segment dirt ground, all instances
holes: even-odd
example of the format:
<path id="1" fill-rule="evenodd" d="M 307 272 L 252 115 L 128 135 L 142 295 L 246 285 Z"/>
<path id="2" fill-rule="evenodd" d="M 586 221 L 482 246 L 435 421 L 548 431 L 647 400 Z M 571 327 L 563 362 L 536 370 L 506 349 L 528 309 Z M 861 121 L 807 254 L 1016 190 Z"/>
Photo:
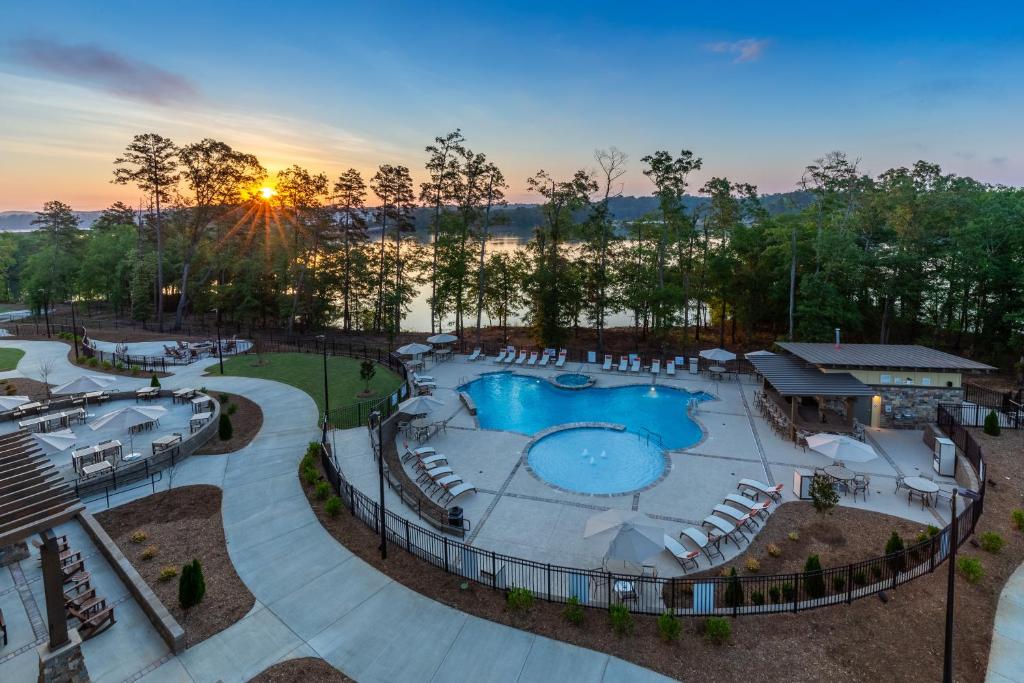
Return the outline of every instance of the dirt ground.
<path id="1" fill-rule="evenodd" d="M 271 666 L 250 680 L 249 683 L 346 683 L 354 681 L 323 660 L 317 658 L 307 657 L 290 660 Z"/>
<path id="2" fill-rule="evenodd" d="M 97 519 L 164 604 L 185 630 L 187 646 L 191 646 L 221 631 L 245 616 L 256 601 L 236 573 L 228 555 L 221 518 L 221 490 L 217 487 L 201 485 L 183 487 L 159 493 L 95 515 Z M 197 558 L 201 562 L 207 591 L 202 602 L 185 614 L 178 602 L 179 575 L 165 582 L 158 579 L 163 567 L 175 567 L 180 574 L 182 565 Z M 137 530 L 147 535 L 144 541 L 136 543 L 130 539 Z M 145 561 L 141 556 L 149 548 L 156 548 L 155 556 Z"/>
<path id="3" fill-rule="evenodd" d="M 583 626 L 571 626 L 564 617 L 564 607 L 538 600 L 525 616 L 507 610 L 504 594 L 447 574 L 393 546 L 385 563 L 378 555 L 379 537 L 345 510 L 337 518 L 329 518 L 304 484 L 313 509 L 329 533 L 370 564 L 414 590 L 468 613 L 585 647 L 603 651 L 679 679 L 711 681 L 760 680 L 814 681 L 933 681 L 941 679 L 947 568 L 944 563 L 937 571 L 886 593 L 887 602 L 873 596 L 845 605 L 798 613 L 731 618 L 732 638 L 726 646 L 712 646 L 702 636 L 702 619 L 683 619 L 681 639 L 668 645 L 659 638 L 655 617 L 635 616 L 634 635 L 620 638 L 612 634 L 605 612 L 587 609 Z M 984 681 L 993 619 L 1000 590 L 1013 569 L 1024 559 L 1024 534 L 1011 526 L 1010 510 L 1024 506 L 1024 477 L 1020 476 L 1019 456 L 1024 448 L 1024 432 L 1004 432 L 1000 438 L 980 437 L 996 487 L 991 487 L 977 532 L 996 530 L 1008 542 L 1000 554 L 989 554 L 967 543 L 959 554 L 981 558 L 986 576 L 972 586 L 958 574 L 955 583 L 954 681 Z M 825 522 L 807 505 L 782 505 L 750 552 L 764 560 L 769 541 L 781 545 L 783 553 L 776 563 L 766 559 L 761 574 L 802 566 L 808 552 L 819 552 L 826 566 L 857 558 L 866 559 L 880 554 L 892 529 L 911 539 L 922 526 L 880 514 L 841 509 Z M 789 541 L 788 532 L 798 530 L 800 542 Z"/>
<path id="4" fill-rule="evenodd" d="M 39 381 L 33 379 L 23 378 L 9 378 L 11 379 L 0 380 L 0 392 L 11 395 L 26 396 L 33 400 L 45 400 L 47 397 L 46 385 Z M 13 387 L 13 391 L 9 391 L 6 387 Z"/>
<path id="5" fill-rule="evenodd" d="M 259 405 L 244 396 L 226 393 L 217 394 L 222 411 L 230 410 L 229 405 L 237 406 L 234 414 L 230 415 L 233 429 L 232 438 L 226 441 L 221 441 L 218 433 L 195 453 L 198 454 L 220 454 L 234 452 L 248 445 L 260 430 L 263 423 L 263 414 Z"/>

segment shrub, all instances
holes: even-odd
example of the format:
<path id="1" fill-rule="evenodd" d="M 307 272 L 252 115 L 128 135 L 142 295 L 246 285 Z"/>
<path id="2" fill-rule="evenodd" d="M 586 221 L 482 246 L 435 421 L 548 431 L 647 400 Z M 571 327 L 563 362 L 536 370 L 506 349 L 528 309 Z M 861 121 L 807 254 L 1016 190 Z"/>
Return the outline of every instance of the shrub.
<path id="1" fill-rule="evenodd" d="M 514 587 L 509 590 L 507 596 L 507 605 L 510 610 L 516 612 L 524 612 L 529 610 L 533 607 L 534 598 L 531 591 L 525 588 L 520 588 Z"/>
<path id="2" fill-rule="evenodd" d="M 101 366 L 104 370 L 108 370 L 108 371 L 114 366 L 108 361 L 104 360 L 103 362 L 102 360 Z"/>
<path id="3" fill-rule="evenodd" d="M 307 446 L 307 449 L 305 453 L 306 457 L 315 458 L 319 455 L 320 451 L 320 446 L 319 442 L 315 441 L 310 441 Z"/>
<path id="4" fill-rule="evenodd" d="M 804 572 L 804 579 L 803 583 L 805 592 L 811 599 L 824 597 L 826 591 L 826 587 L 819 555 L 810 555 L 805 563 Z"/>
<path id="5" fill-rule="evenodd" d="M 876 564 L 872 564 L 870 570 L 871 576 L 876 581 L 880 579 L 882 575 L 882 567 Z"/>
<path id="6" fill-rule="evenodd" d="M 772 604 L 778 604 L 781 599 L 781 592 L 779 586 L 771 586 L 768 592 L 770 600 Z"/>
<path id="7" fill-rule="evenodd" d="M 226 413 L 233 416 L 237 412 L 238 406 L 236 403 L 228 403 L 226 407 Z"/>
<path id="8" fill-rule="evenodd" d="M 790 541 L 794 541 L 795 542 L 799 540 L 799 536 L 798 532 L 794 531 L 790 531 L 787 536 Z"/>
<path id="9" fill-rule="evenodd" d="M 201 602 L 205 594 L 205 580 L 203 576 L 201 564 L 197 558 L 190 563 L 186 563 L 183 567 L 179 583 L 179 603 L 183 610 L 187 610 Z"/>
<path id="10" fill-rule="evenodd" d="M 166 566 L 161 568 L 158 578 L 159 582 L 166 582 L 172 579 L 178 575 L 178 569 L 173 566 Z"/>
<path id="11" fill-rule="evenodd" d="M 84 356 L 79 356 L 76 361 L 79 364 L 86 364 L 89 360 L 86 356 L 82 355 Z"/>
<path id="12" fill-rule="evenodd" d="M 225 404 L 229 402 L 230 398 L 229 394 L 223 392 L 218 394 L 218 399 L 221 404 Z"/>
<path id="13" fill-rule="evenodd" d="M 307 485 L 313 485 L 319 480 L 320 476 L 316 470 L 312 468 L 308 468 L 303 470 L 302 475 L 303 479 Z"/>
<path id="14" fill-rule="evenodd" d="M 832 577 L 832 585 L 834 593 L 840 593 L 844 591 L 846 586 L 846 579 L 841 575 L 837 575 Z"/>
<path id="15" fill-rule="evenodd" d="M 93 368 L 95 368 L 99 365 L 99 361 L 96 357 L 92 357 L 88 359 L 88 365 Z"/>
<path id="16" fill-rule="evenodd" d="M 991 410 L 985 418 L 983 430 L 985 434 L 992 436 L 999 436 L 1001 432 L 998 416 L 994 410 Z"/>
<path id="17" fill-rule="evenodd" d="M 340 498 L 336 496 L 332 496 L 325 502 L 325 512 L 331 517 L 336 517 L 340 514 L 342 506 L 342 502 Z"/>
<path id="18" fill-rule="evenodd" d="M 706 617 L 704 624 L 704 635 L 707 640 L 715 645 L 722 645 L 729 641 L 731 637 L 731 625 L 727 619 L 723 617 Z"/>
<path id="19" fill-rule="evenodd" d="M 222 412 L 219 417 L 218 430 L 218 436 L 221 441 L 229 441 L 233 435 L 233 426 L 229 416 L 227 413 Z"/>
<path id="20" fill-rule="evenodd" d="M 609 616 L 612 629 L 615 634 L 620 637 L 632 634 L 634 627 L 633 618 L 629 610 L 628 606 L 622 603 L 616 603 L 609 608 Z"/>
<path id="21" fill-rule="evenodd" d="M 941 532 L 940 528 L 934 525 L 930 524 L 926 528 L 926 532 L 929 538 L 935 537 Z"/>
<path id="22" fill-rule="evenodd" d="M 794 602 L 796 595 L 796 591 L 795 587 L 793 583 L 787 581 L 782 584 L 781 588 L 782 596 L 785 602 Z"/>
<path id="23" fill-rule="evenodd" d="M 150 546 L 144 549 L 140 555 L 140 558 L 145 561 L 152 559 L 156 556 L 158 552 L 158 548 L 155 546 Z"/>
<path id="24" fill-rule="evenodd" d="M 777 557 L 781 556 L 782 552 L 781 548 L 777 545 L 772 543 L 768 543 L 766 547 L 767 553 L 772 557 Z"/>
<path id="25" fill-rule="evenodd" d="M 144 531 L 140 529 L 135 531 L 130 535 L 129 540 L 134 544 L 141 544 L 147 540 L 148 536 Z"/>
<path id="26" fill-rule="evenodd" d="M 160 388 L 161 385 L 157 376 L 154 374 L 151 378 L 150 386 L 153 387 Z"/>
<path id="27" fill-rule="evenodd" d="M 368 393 L 370 390 L 370 383 L 376 373 L 376 367 L 374 361 L 366 359 L 362 361 L 360 365 L 360 377 L 364 382 L 364 391 Z"/>
<path id="28" fill-rule="evenodd" d="M 660 637 L 667 643 L 673 642 L 679 638 L 681 631 L 681 625 L 679 620 L 670 612 L 664 612 L 657 618 L 657 623 Z"/>
<path id="29" fill-rule="evenodd" d="M 859 570 L 853 573 L 852 578 L 853 583 L 858 586 L 865 586 L 867 583 L 867 576 L 864 570 Z"/>
<path id="30" fill-rule="evenodd" d="M 765 597 L 763 593 L 759 591 L 755 591 L 751 593 L 751 600 L 752 604 L 756 606 L 762 606 L 765 602 Z"/>
<path id="31" fill-rule="evenodd" d="M 569 598 L 563 613 L 567 621 L 574 626 L 581 626 L 585 619 L 585 611 L 580 604 L 578 597 L 574 595 Z"/>
<path id="32" fill-rule="evenodd" d="M 315 495 L 318 500 L 326 500 L 330 494 L 330 487 L 327 481 L 322 481 L 317 482 L 315 486 Z"/>
<path id="33" fill-rule="evenodd" d="M 993 531 L 985 532 L 980 535 L 980 544 L 983 550 L 990 553 L 999 553 L 1004 546 L 1005 542 L 1001 535 Z"/>
<path id="34" fill-rule="evenodd" d="M 809 490 L 813 506 L 818 513 L 823 514 L 828 514 L 838 503 L 838 495 L 831 481 L 826 476 L 816 475 L 812 479 Z"/>
<path id="35" fill-rule="evenodd" d="M 974 584 L 981 580 L 984 574 L 983 567 L 980 559 L 967 556 L 958 558 L 957 567 L 960 572 L 968 583 Z"/>
<path id="36" fill-rule="evenodd" d="M 896 531 L 893 531 L 885 546 L 885 553 L 888 557 L 888 563 L 891 569 L 895 572 L 899 572 L 905 570 L 906 559 L 904 551 L 905 547 L 903 540 Z"/>
<path id="37" fill-rule="evenodd" d="M 926 531 L 921 531 L 923 532 L 919 532 L 915 538 L 915 544 L 919 544 L 929 540 L 931 538 Z"/>
<path id="38" fill-rule="evenodd" d="M 1016 527 L 1018 531 L 1024 531 L 1024 509 L 1014 509 L 1011 514 L 1014 526 Z"/>
<path id="39" fill-rule="evenodd" d="M 760 568 L 760 562 L 756 558 L 750 557 L 745 561 L 745 566 L 748 571 L 752 573 L 757 573 Z"/>
<path id="40" fill-rule="evenodd" d="M 131 376 L 136 377 L 140 374 L 140 372 L 139 368 L 133 366 L 130 371 L 131 375 Z"/>
<path id="41" fill-rule="evenodd" d="M 743 588 L 734 566 L 730 570 L 728 584 L 725 590 L 724 597 L 725 605 L 729 607 L 738 607 L 743 605 L 745 600 Z"/>

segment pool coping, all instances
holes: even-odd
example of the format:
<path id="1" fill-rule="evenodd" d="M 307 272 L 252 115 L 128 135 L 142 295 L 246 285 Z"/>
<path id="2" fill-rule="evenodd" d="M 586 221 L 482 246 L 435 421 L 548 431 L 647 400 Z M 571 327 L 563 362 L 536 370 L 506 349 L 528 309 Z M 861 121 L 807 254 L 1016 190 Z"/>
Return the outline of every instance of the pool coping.
<path id="1" fill-rule="evenodd" d="M 533 445 L 542 439 L 555 433 L 577 429 L 603 429 L 611 431 L 626 432 L 626 426 L 618 423 L 598 422 L 576 422 L 557 425 L 539 431 L 526 443 L 521 452 L 520 459 L 520 466 L 539 482 L 551 488 L 564 493 L 595 498 L 612 498 L 635 495 L 646 491 L 661 483 L 671 472 L 673 468 L 673 462 L 668 449 L 660 449 L 664 465 L 662 472 L 659 477 L 645 486 L 627 491 L 614 493 L 589 493 L 565 488 L 549 482 L 536 473 L 528 462 L 528 454 Z"/>

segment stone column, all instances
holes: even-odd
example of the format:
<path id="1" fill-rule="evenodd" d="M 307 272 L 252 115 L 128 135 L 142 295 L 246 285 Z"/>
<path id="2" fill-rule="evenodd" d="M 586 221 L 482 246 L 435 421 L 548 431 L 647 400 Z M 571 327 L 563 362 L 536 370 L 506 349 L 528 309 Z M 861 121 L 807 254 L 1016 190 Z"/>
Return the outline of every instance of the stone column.
<path id="1" fill-rule="evenodd" d="M 76 629 L 69 629 L 68 642 L 52 651 L 48 643 L 37 647 L 39 658 L 39 672 L 37 683 L 89 683 L 90 678 L 81 649 L 81 638 Z"/>

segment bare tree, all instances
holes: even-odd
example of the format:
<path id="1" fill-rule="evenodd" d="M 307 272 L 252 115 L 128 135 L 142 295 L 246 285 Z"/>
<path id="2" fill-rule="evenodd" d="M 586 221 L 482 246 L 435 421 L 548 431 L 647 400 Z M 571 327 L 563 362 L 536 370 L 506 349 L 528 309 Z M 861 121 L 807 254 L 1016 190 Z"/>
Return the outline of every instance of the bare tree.
<path id="1" fill-rule="evenodd" d="M 40 359 L 37 364 L 40 381 L 45 385 L 46 395 L 47 399 L 51 398 L 49 379 L 55 369 L 56 363 L 56 359 Z"/>

